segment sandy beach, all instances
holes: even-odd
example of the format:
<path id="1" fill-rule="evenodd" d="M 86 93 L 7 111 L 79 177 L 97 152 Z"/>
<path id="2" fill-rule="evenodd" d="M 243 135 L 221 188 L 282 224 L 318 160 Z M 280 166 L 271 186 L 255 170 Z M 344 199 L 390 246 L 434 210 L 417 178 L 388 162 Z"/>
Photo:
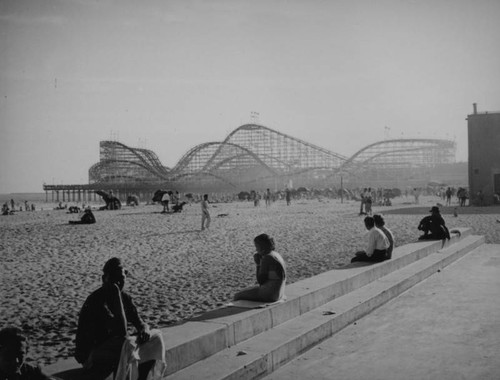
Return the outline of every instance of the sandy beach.
<path id="1" fill-rule="evenodd" d="M 68 221 L 77 219 L 79 215 L 51 209 L 48 205 L 38 204 L 36 212 L 18 212 L 14 215 L 0 217 L 1 326 L 14 325 L 23 328 L 30 336 L 30 358 L 42 364 L 49 364 L 61 358 L 72 357 L 78 312 L 87 296 L 101 284 L 102 265 L 113 256 L 121 257 L 130 273 L 125 289 L 133 298 L 143 318 L 153 327 L 166 327 L 229 302 L 235 292 L 254 283 L 253 238 L 260 233 L 267 233 L 274 237 L 277 249 L 287 262 L 289 283 L 340 267 L 348 262 L 356 250 L 363 248 L 365 231 L 359 211 L 359 202 L 328 199 L 295 200 L 290 207 L 283 201 L 278 201 L 267 208 L 263 203 L 257 208 L 250 202 L 210 204 L 212 223 L 209 230 L 200 231 L 201 211 L 199 204 L 186 205 L 180 214 L 162 214 L 160 205 L 141 205 L 137 207 L 125 207 L 117 211 L 95 211 L 97 223 L 93 225 L 69 225 Z M 374 211 L 385 215 L 386 223 L 396 236 L 396 246 L 415 241 L 420 234 L 416 227 L 431 206 L 442 201 L 436 197 L 422 197 L 419 205 L 411 204 L 412 199 L 396 198 L 392 207 L 373 207 Z M 500 207 L 458 208 L 458 217 L 453 216 L 454 206 L 442 209 L 448 227 L 471 227 L 474 234 L 486 235 L 487 242 L 500 244 Z"/>

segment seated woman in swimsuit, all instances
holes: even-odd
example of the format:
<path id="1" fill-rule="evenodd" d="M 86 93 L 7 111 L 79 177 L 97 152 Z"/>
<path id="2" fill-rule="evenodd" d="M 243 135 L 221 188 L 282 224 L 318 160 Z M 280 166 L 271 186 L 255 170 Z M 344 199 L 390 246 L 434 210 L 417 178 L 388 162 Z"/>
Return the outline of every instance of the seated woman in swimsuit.
<path id="1" fill-rule="evenodd" d="M 266 234 L 261 234 L 254 239 L 254 243 L 257 251 L 254 255 L 254 259 L 257 269 L 256 277 L 259 285 L 247 288 L 239 292 L 234 296 L 234 300 L 245 300 L 267 302 L 274 302 L 280 300 L 284 295 L 286 279 L 286 266 L 284 261 L 280 254 L 274 251 L 275 247 L 274 240 Z"/>

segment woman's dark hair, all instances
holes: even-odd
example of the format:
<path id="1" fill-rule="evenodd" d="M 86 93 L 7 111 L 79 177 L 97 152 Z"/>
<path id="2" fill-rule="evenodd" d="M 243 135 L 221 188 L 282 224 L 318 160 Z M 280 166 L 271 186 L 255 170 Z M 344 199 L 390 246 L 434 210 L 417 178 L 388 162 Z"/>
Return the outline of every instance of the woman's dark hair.
<path id="1" fill-rule="evenodd" d="M 27 339 L 23 333 L 22 330 L 16 327 L 5 327 L 0 332 L 0 347 L 16 345 L 22 342 L 27 342 Z"/>
<path id="2" fill-rule="evenodd" d="M 382 215 L 378 214 L 375 214 L 373 217 L 375 224 L 375 225 L 379 226 L 383 226 L 385 225 L 385 221 Z"/>
<path id="3" fill-rule="evenodd" d="M 264 248 L 269 251 L 273 251 L 275 248 L 275 244 L 273 238 L 266 234 L 261 234 L 254 238 L 254 242 L 257 243 Z"/>

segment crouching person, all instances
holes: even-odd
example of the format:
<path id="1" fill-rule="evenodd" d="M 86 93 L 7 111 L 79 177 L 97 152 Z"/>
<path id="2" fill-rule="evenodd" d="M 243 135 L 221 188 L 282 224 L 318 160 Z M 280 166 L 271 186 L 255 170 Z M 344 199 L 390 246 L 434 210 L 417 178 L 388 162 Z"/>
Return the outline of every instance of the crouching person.
<path id="1" fill-rule="evenodd" d="M 77 331 L 75 357 L 77 361 L 83 365 L 84 369 L 90 372 L 95 379 L 104 379 L 114 372 L 114 379 L 145 380 L 151 371 L 154 379 L 160 379 L 166 369 L 164 344 L 160 330 L 150 330 L 140 317 L 129 295 L 123 291 L 127 272 L 123 267 L 120 259 L 115 257 L 107 261 L 103 269 L 102 286 L 91 294 L 85 302 L 80 312 Z M 137 331 L 137 336 L 130 336 L 127 329 L 130 322 Z"/>

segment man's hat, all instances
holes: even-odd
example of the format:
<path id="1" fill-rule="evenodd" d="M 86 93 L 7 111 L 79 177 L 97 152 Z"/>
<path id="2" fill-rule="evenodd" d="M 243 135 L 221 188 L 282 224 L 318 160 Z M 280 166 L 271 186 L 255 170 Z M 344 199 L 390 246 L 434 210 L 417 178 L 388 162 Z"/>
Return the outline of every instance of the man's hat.
<path id="1" fill-rule="evenodd" d="M 113 257 L 106 262 L 103 268 L 103 273 L 105 274 L 109 274 L 113 272 L 122 268 L 123 268 L 122 263 L 120 259 L 116 257 Z"/>
<path id="2" fill-rule="evenodd" d="M 433 206 L 429 212 L 435 212 L 439 213 L 440 212 L 439 207 L 435 206 Z"/>

